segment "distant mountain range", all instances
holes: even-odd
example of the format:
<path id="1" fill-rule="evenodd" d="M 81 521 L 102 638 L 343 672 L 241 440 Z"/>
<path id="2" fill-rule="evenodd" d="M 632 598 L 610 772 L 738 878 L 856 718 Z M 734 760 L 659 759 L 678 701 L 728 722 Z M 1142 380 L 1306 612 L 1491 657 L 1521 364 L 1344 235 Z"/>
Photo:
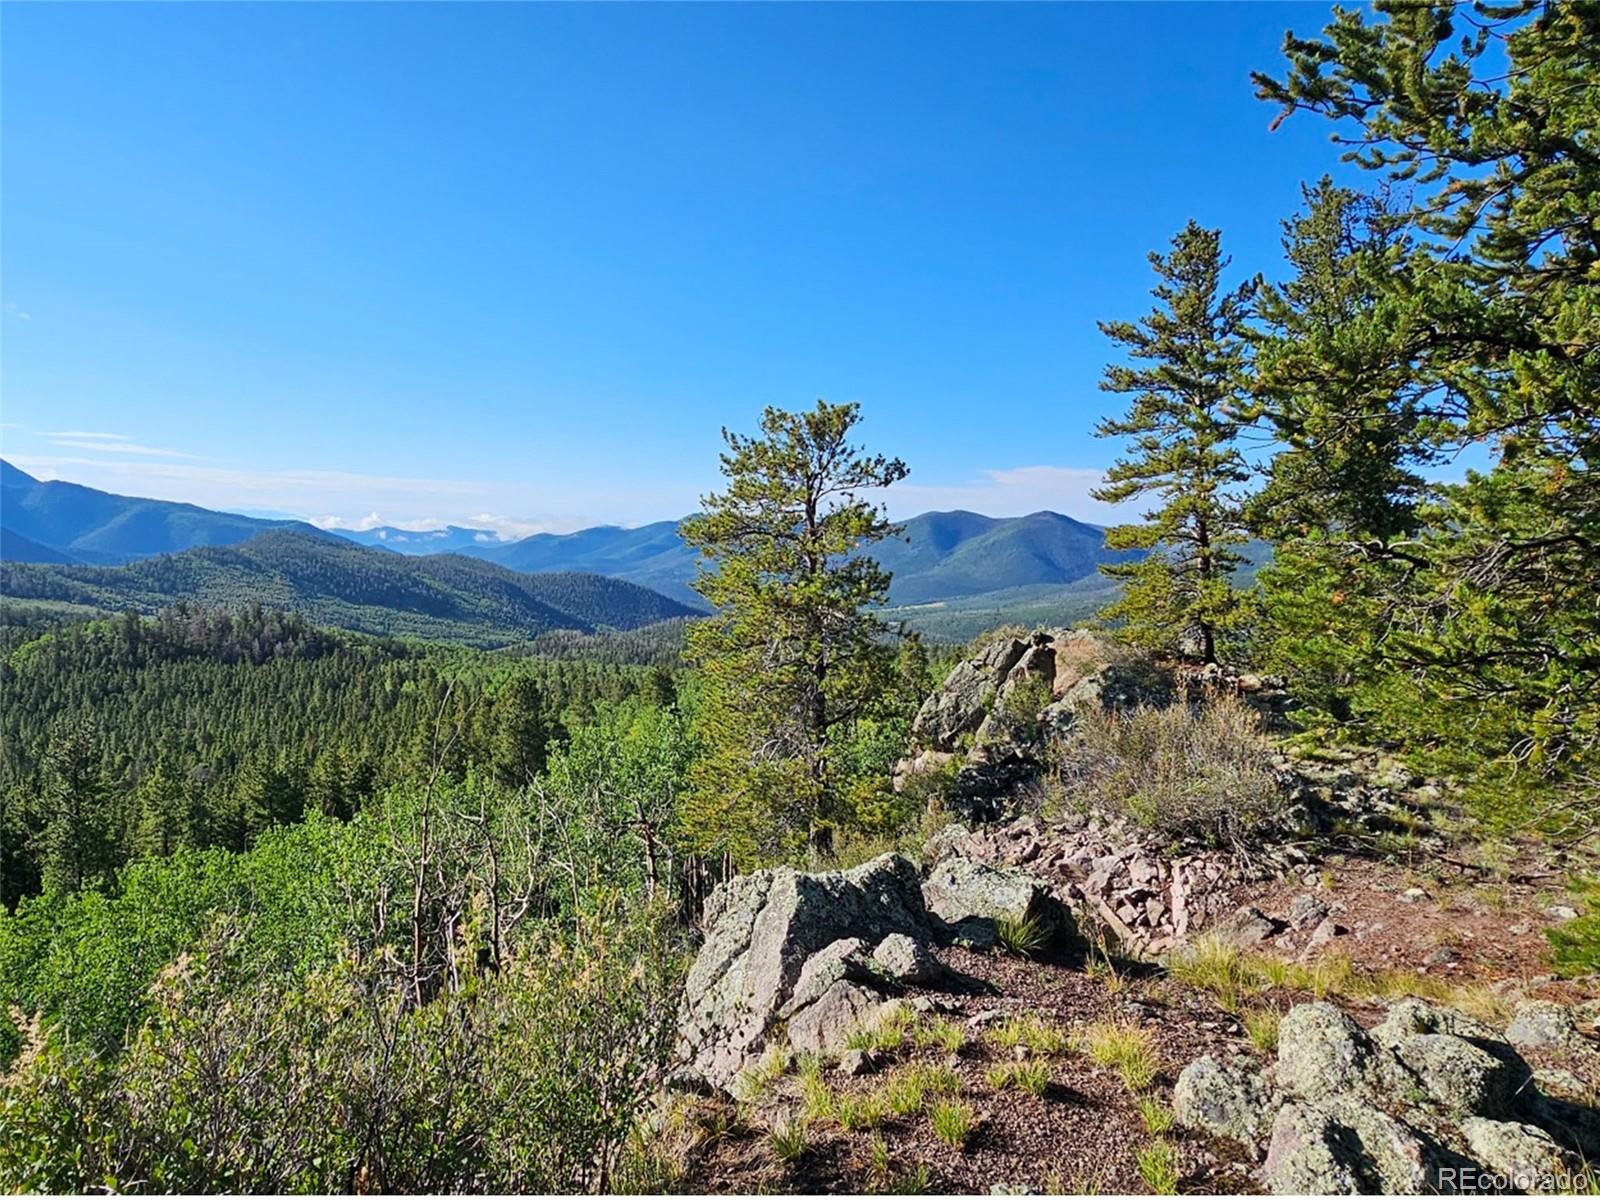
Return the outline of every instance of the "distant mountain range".
<path id="1" fill-rule="evenodd" d="M 628 630 L 670 619 L 694 615 L 696 610 L 639 585 L 594 574 L 559 572 L 530 575 L 461 555 L 405 557 L 357 545 L 313 530 L 278 529 L 260 533 L 234 546 L 208 546 L 112 566 L 0 562 L 0 596 L 106 610 L 154 611 L 182 600 L 229 608 L 253 602 L 302 612 L 317 623 L 371 633 L 483 645 L 503 645 L 557 629 L 591 633 L 603 628 Z"/>
<path id="2" fill-rule="evenodd" d="M 0 548 L 8 561 L 62 561 L 110 565 L 203 546 L 235 544 L 268 529 L 289 528 L 321 536 L 321 531 L 304 522 L 245 517 L 182 503 L 122 496 L 64 481 L 41 481 L 0 459 Z M 23 557 L 31 543 L 53 552 L 58 558 Z"/>
<path id="3" fill-rule="evenodd" d="M 386 527 L 360 531 L 324 531 L 302 522 L 218 512 L 187 504 L 120 496 L 65 482 L 42 482 L 0 459 L 0 560 L 51 566 L 49 571 L 8 570 L 4 577 L 8 596 L 54 591 L 52 598 L 105 607 L 144 607 L 183 597 L 185 587 L 204 599 L 251 598 L 296 605 L 330 623 L 382 631 L 440 624 L 493 631 L 496 638 L 514 629 L 620 627 L 650 611 L 676 616 L 705 607 L 692 587 L 698 556 L 677 535 L 677 522 L 665 521 L 634 528 L 602 526 L 567 534 L 539 534 L 506 543 L 487 530 L 455 526 L 422 532 Z M 1050 511 L 1005 519 L 960 511 L 923 514 L 906 521 L 902 536 L 876 545 L 872 553 L 893 575 L 893 613 L 925 627 L 963 631 L 977 621 L 1020 608 L 1035 620 L 1076 619 L 1102 601 L 1108 582 L 1096 574 L 1099 564 L 1128 556 L 1105 549 L 1103 529 Z M 602 576 L 648 588 L 673 607 L 653 610 L 637 598 L 619 608 L 620 622 L 582 604 L 566 610 L 525 580 L 553 574 Z M 177 553 L 159 565 L 104 574 L 69 569 L 78 566 L 115 566 Z M 392 607 L 382 597 L 393 594 L 404 617 L 380 618 L 369 611 L 332 619 L 327 614 Z M 336 581 L 335 562 L 347 574 L 375 584 Z M 238 555 L 200 553 L 204 548 L 237 547 Z M 553 612 L 521 611 L 525 603 L 546 604 Z M 304 556 L 307 566 L 297 574 L 291 554 Z M 358 558 L 336 554 L 344 547 L 363 549 Z M 439 588 L 459 594 L 449 603 L 439 599 Z"/>

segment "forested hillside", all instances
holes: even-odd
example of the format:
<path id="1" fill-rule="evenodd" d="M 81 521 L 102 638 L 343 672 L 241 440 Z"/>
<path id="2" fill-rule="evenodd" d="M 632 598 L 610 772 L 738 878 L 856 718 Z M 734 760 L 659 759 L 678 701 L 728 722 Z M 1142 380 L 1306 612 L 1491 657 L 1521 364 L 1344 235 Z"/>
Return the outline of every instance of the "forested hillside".
<path id="1" fill-rule="evenodd" d="M 300 617 L 257 606 L 232 614 L 193 606 L 168 609 L 151 621 L 132 617 L 60 626 L 13 626 L 3 630 L 0 689 L 6 697 L 0 722 L 0 886 L 9 905 L 56 872 L 74 887 L 94 878 L 108 882 L 127 861 L 185 847 L 242 850 L 265 829 L 314 812 L 347 819 L 377 792 L 441 766 L 454 776 L 474 762 L 506 784 L 522 784 L 542 767 L 546 746 L 570 723 L 590 719 L 597 704 L 621 702 L 642 689 L 657 703 L 671 696 L 670 678 L 659 670 L 608 659 L 605 643 L 590 639 L 584 659 L 508 658 L 319 630 Z"/>
<path id="2" fill-rule="evenodd" d="M 116 611 L 129 608 L 148 613 L 179 601 L 226 606 L 255 603 L 295 609 L 314 622 L 362 632 L 499 646 L 559 628 L 588 632 L 604 627 L 627 629 L 692 613 L 689 607 L 626 581 L 583 574 L 524 575 L 490 563 L 454 555 L 409 558 L 357 546 L 329 535 L 276 530 L 232 547 L 209 547 L 112 568 L 0 563 L 0 594 L 16 599 L 52 600 Z"/>

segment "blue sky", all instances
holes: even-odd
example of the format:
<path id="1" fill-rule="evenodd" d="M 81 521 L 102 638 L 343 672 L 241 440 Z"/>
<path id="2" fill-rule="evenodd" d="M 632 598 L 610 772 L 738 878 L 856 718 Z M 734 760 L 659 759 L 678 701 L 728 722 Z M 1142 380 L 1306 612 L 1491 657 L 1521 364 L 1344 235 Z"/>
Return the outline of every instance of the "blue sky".
<path id="1" fill-rule="evenodd" d="M 3 12 L 3 418 L 0 452 L 31 471 L 121 491 L 330 520 L 491 523 L 508 532 L 678 517 L 715 481 L 719 427 L 752 428 L 761 405 L 860 400 L 867 443 L 905 458 L 913 474 L 890 498 L 897 515 L 954 506 L 1010 515 L 1047 507 L 1090 518 L 1106 515 L 1085 493 L 1117 448 L 1092 437 L 1093 422 L 1118 404 L 1095 387 L 1110 349 L 1094 321 L 1143 313 L 1151 280 L 1145 256 L 1191 217 L 1220 226 L 1240 272 L 1277 269 L 1279 220 L 1297 204 L 1299 182 L 1338 166 L 1326 125 L 1300 117 L 1269 133 L 1273 111 L 1251 96 L 1249 70 L 1277 66 L 1283 30 L 1313 31 L 1328 18 L 1323 5 L 66 5 L 10 5 Z"/>

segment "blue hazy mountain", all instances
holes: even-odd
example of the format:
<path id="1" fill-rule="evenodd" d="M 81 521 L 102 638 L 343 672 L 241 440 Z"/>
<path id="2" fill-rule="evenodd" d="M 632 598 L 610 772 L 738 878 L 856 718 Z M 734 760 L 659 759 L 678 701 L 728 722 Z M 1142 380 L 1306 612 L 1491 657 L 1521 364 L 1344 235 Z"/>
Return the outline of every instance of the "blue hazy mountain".
<path id="1" fill-rule="evenodd" d="M 236 545 L 270 530 L 292 530 L 308 536 L 417 558 L 452 552 L 521 573 L 563 572 L 603 576 L 635 583 L 690 607 L 704 607 L 691 585 L 697 570 L 697 555 L 679 538 L 675 520 L 635 527 L 599 526 L 565 534 L 537 534 L 512 542 L 499 541 L 491 531 L 459 526 L 421 532 L 385 527 L 369 530 L 323 532 L 301 522 L 217 512 L 186 504 L 121 496 L 66 482 L 43 482 L 0 460 L 0 557 L 8 561 L 112 565 L 198 547 Z M 1096 577 L 1097 566 L 1126 556 L 1105 549 L 1102 528 L 1049 511 L 1007 518 L 955 511 L 924 513 L 905 522 L 902 536 L 876 545 L 872 552 L 894 576 L 890 603 L 901 608 L 951 602 L 998 593 L 1006 597 L 1070 586 Z"/>
<path id="2" fill-rule="evenodd" d="M 235 544 L 270 529 L 288 528 L 314 532 L 314 527 L 298 521 L 267 520 L 211 510 L 190 504 L 119 495 L 64 481 L 41 481 L 0 459 L 0 528 L 8 535 L 0 546 L 0 556 L 9 561 L 52 561 L 39 558 L 39 546 L 68 560 L 109 565 L 204 546 Z"/>
<path id="3" fill-rule="evenodd" d="M 905 522 L 902 536 L 877 544 L 871 553 L 894 575 L 890 601 L 896 605 L 911 605 L 1027 586 L 1068 584 L 1095 574 L 1099 564 L 1126 557 L 1105 548 L 1103 529 L 1056 513 L 1042 512 L 1014 518 L 996 518 L 963 511 L 924 513 Z M 677 522 L 660 522 L 632 529 L 604 526 L 562 535 L 540 534 L 511 543 L 475 547 L 466 552 L 521 570 L 583 570 L 628 579 L 693 604 L 698 600 L 690 585 L 696 574 L 696 555 L 677 535 Z"/>

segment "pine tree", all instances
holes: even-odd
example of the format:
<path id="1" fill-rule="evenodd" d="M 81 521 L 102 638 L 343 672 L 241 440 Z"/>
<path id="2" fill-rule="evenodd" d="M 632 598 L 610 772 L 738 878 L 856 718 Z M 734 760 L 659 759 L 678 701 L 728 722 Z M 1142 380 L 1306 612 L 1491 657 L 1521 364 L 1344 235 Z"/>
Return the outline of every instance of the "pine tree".
<path id="1" fill-rule="evenodd" d="M 847 441 L 860 416 L 857 405 L 819 403 L 801 414 L 766 408 L 758 438 L 723 431 L 728 448 L 720 460 L 727 490 L 703 498 L 703 513 L 684 522 L 680 534 L 714 566 L 694 584 L 715 612 L 688 630 L 688 654 L 704 675 L 702 718 L 706 751 L 696 765 L 686 825 L 703 848 L 727 849 L 743 864 L 789 856 L 820 821 L 836 814 L 838 764 L 833 753 L 833 737 L 868 704 L 894 661 L 885 623 L 872 612 L 887 600 L 889 576 L 862 550 L 896 531 L 881 509 L 860 493 L 892 485 L 908 473 L 902 461 L 863 453 Z"/>
<path id="2" fill-rule="evenodd" d="M 508 786 L 519 787 L 530 783 L 544 765 L 549 734 L 544 712 L 544 701 L 535 682 L 526 676 L 519 675 L 511 679 L 494 701 L 492 714 L 491 765 L 497 779 Z"/>
<path id="3" fill-rule="evenodd" d="M 1107 545 L 1113 549 L 1149 551 L 1139 561 L 1103 565 L 1101 571 L 1125 582 L 1124 595 L 1101 615 L 1120 622 L 1130 642 L 1166 652 L 1189 646 L 1208 664 L 1217 661 L 1219 642 L 1244 627 L 1250 608 L 1230 579 L 1243 560 L 1236 548 L 1248 539 L 1242 488 L 1252 474 L 1235 441 L 1252 414 L 1244 376 L 1248 355 L 1245 329 L 1253 283 L 1223 292 L 1220 234 L 1191 222 L 1174 238 L 1170 253 L 1149 255 L 1160 281 L 1153 290 L 1158 305 L 1138 322 L 1103 322 L 1100 329 L 1141 365 L 1113 364 L 1106 369 L 1101 389 L 1134 398 L 1125 418 L 1102 420 L 1097 436 L 1130 438 L 1128 456 L 1115 461 L 1094 497 L 1114 505 L 1154 493 L 1161 503 L 1143 514 L 1143 522 L 1118 525 L 1107 532 Z"/>
<path id="4" fill-rule="evenodd" d="M 51 744 L 44 761 L 44 785 L 41 796 L 41 827 L 37 846 L 44 889 L 70 892 L 107 883 L 114 867 L 116 849 L 107 803 L 107 793 L 94 726 L 82 721 L 63 731 Z"/>
<path id="5" fill-rule="evenodd" d="M 1393 364 L 1411 372 L 1429 442 L 1443 454 L 1479 449 L 1492 464 L 1442 492 L 1408 547 L 1415 575 L 1407 602 L 1396 607 L 1383 640 L 1385 662 L 1415 686 L 1383 715 L 1393 731 L 1418 745 L 1453 747 L 1457 766 L 1481 776 L 1489 811 L 1518 814 L 1508 798 L 1520 792 L 1570 836 L 1583 836 L 1600 824 L 1600 607 L 1593 603 L 1600 556 L 1600 156 L 1600 5 L 1527 2 L 1504 5 L 1378 3 L 1376 14 L 1341 10 L 1320 38 L 1287 37 L 1284 77 L 1256 74 L 1257 93 L 1289 115 L 1305 111 L 1331 118 L 1354 163 L 1404 183 L 1411 199 L 1404 213 L 1418 248 L 1387 281 L 1382 301 L 1407 317 L 1412 335 L 1394 347 Z"/>
<path id="6" fill-rule="evenodd" d="M 1384 299 L 1394 274 L 1405 269 L 1414 248 L 1381 198 L 1363 196 L 1324 179 L 1303 190 L 1305 209 L 1284 223 L 1284 251 L 1293 273 L 1283 284 L 1260 288 L 1253 387 L 1263 414 L 1281 449 L 1273 456 L 1266 484 L 1248 505 L 1252 527 L 1275 544 L 1273 559 L 1257 576 L 1262 590 L 1264 661 L 1294 675 L 1301 704 L 1346 723 L 1368 713 L 1383 688 L 1381 647 L 1398 601 L 1412 583 L 1414 560 L 1407 546 L 1417 533 L 1426 488 L 1416 468 L 1433 460 L 1421 415 L 1415 374 L 1400 349 L 1415 335 L 1409 313 Z"/>
<path id="7" fill-rule="evenodd" d="M 132 856 L 138 858 L 165 856 L 193 843 L 189 822 L 188 799 L 183 786 L 167 763 L 163 762 L 140 783 L 135 795 L 135 823 L 133 834 Z"/>

